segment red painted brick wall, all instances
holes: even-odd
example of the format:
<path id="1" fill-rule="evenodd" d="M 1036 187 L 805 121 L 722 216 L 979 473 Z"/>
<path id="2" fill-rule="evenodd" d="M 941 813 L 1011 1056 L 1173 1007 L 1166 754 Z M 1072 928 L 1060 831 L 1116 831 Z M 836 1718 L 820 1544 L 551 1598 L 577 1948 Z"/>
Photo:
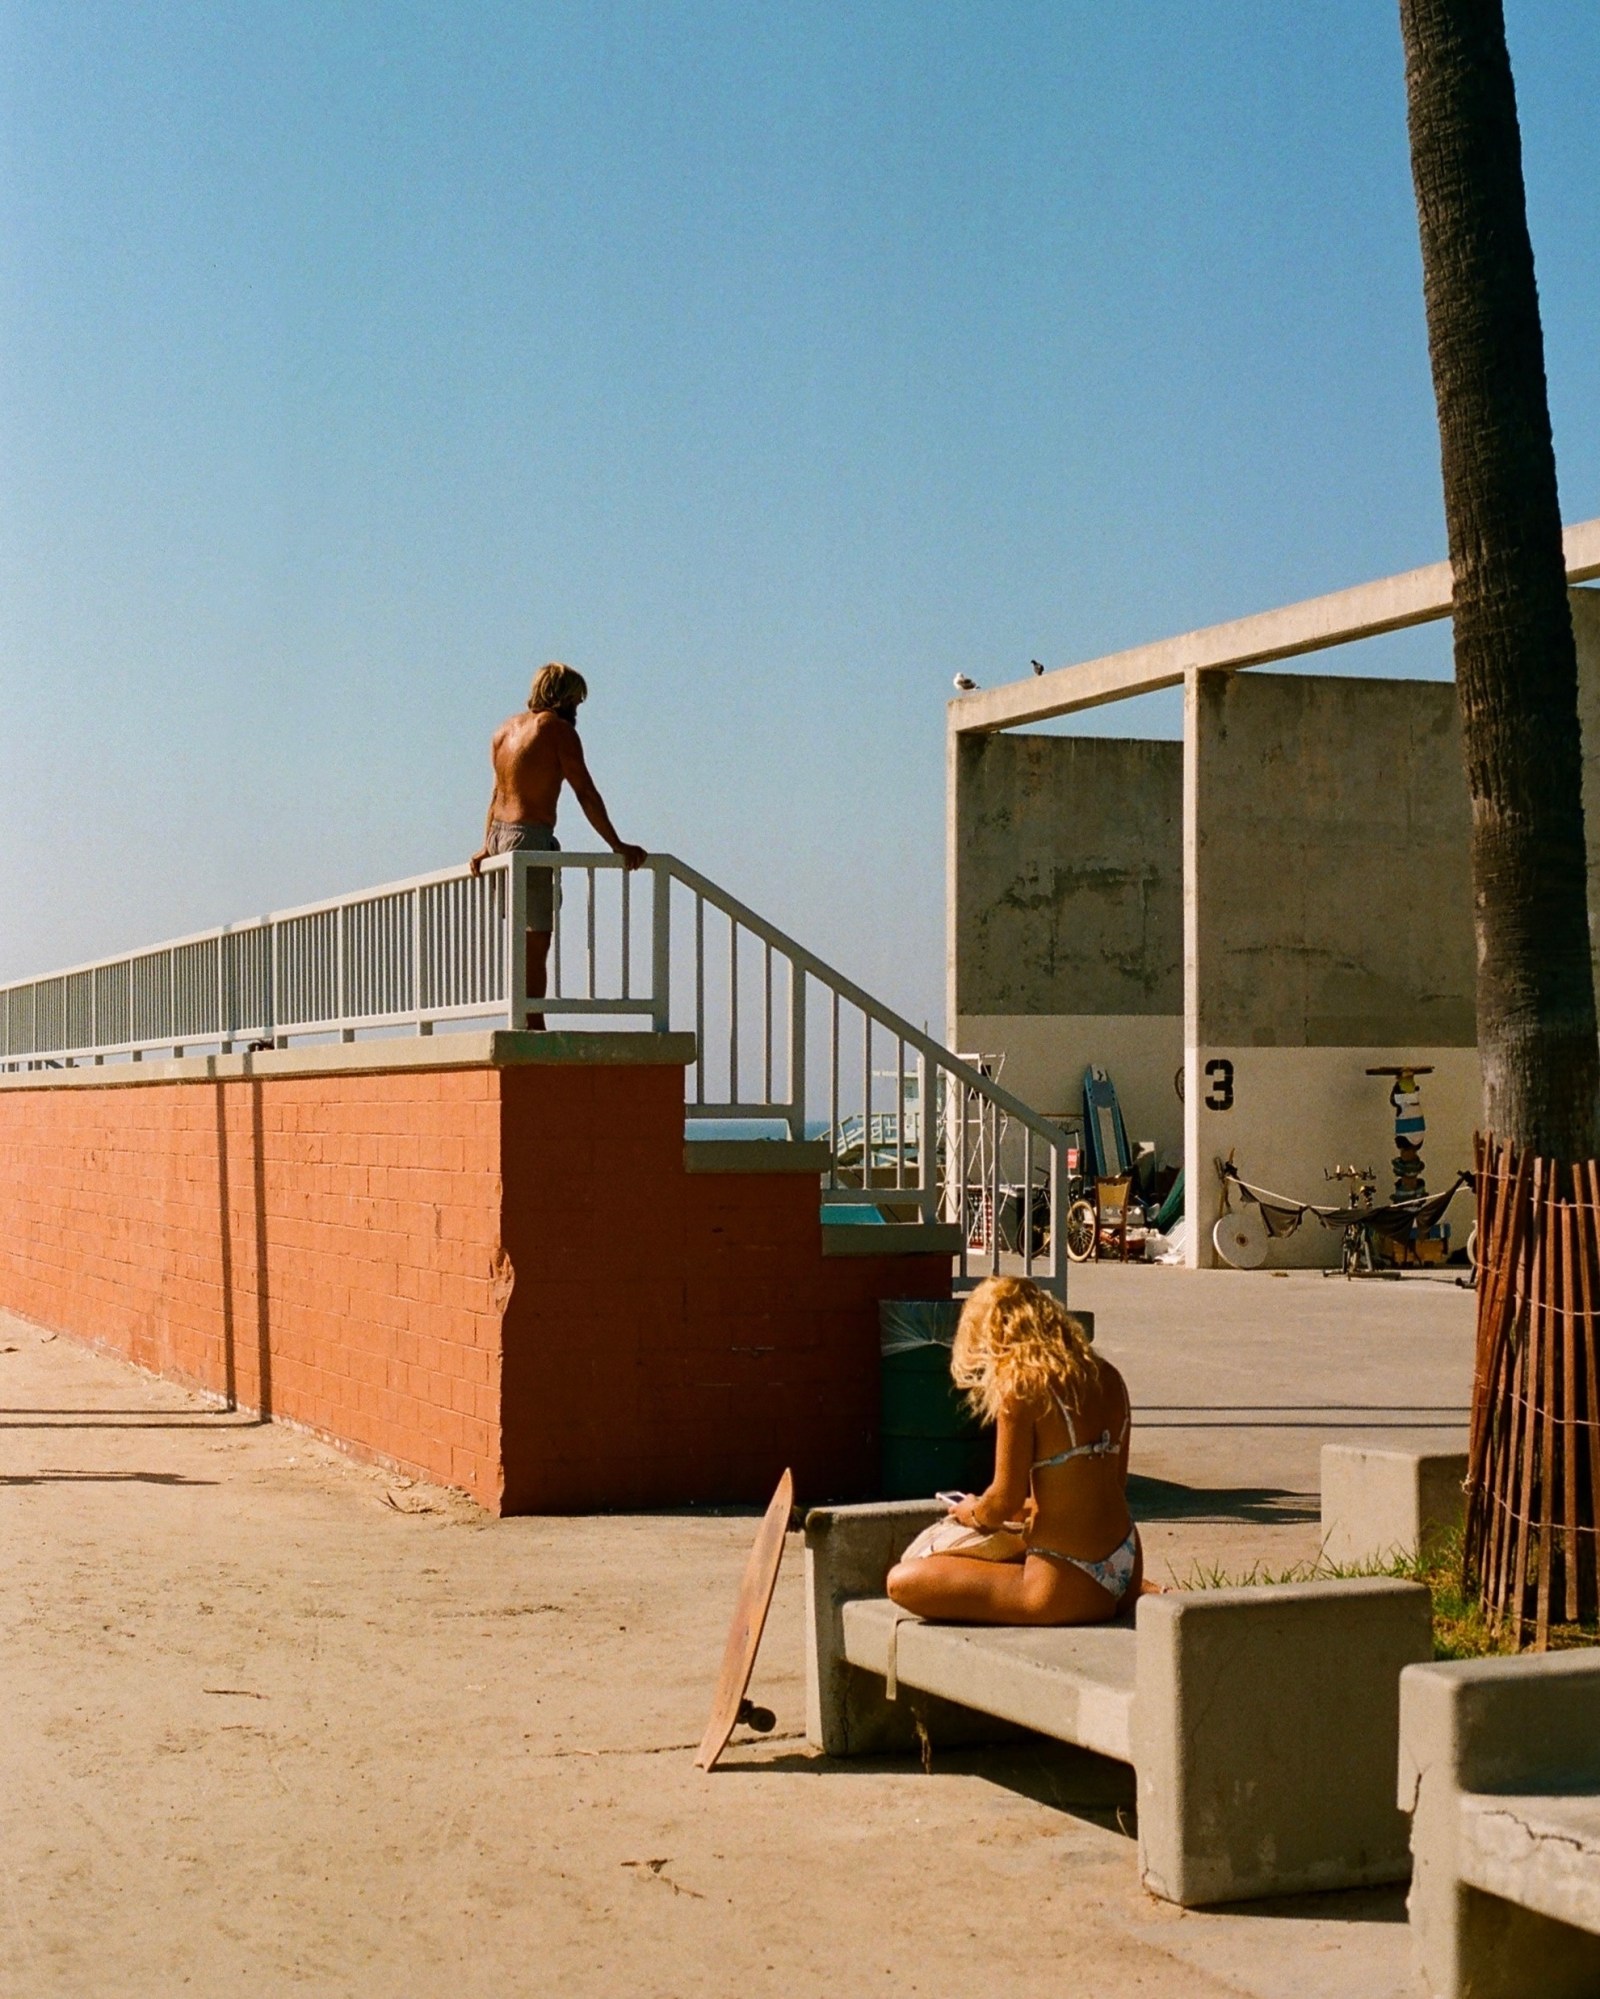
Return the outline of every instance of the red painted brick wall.
<path id="1" fill-rule="evenodd" d="M 217 1393 L 466 1490 L 488 1507 L 499 1502 L 499 1110 L 496 1072 L 485 1069 L 0 1091 L 0 1304 L 102 1346 L 160 1374 Z"/>
<path id="2" fill-rule="evenodd" d="M 543 1065 L 0 1090 L 0 1304 L 170 1376 L 307 1426 L 354 1449 L 460 1487 L 494 1511 L 565 1511 L 764 1499 L 787 1463 L 803 1500 L 869 1496 L 876 1486 L 878 1409 L 877 1299 L 949 1295 L 945 1257 L 823 1258 L 816 1182 L 805 1175 L 686 1175 L 679 1067 Z"/>
<path id="3" fill-rule="evenodd" d="M 517 1276 L 505 1332 L 506 1510 L 539 1511 L 765 1500 L 787 1464 L 803 1501 L 870 1496 L 877 1489 L 879 1397 L 878 1298 L 950 1296 L 948 1257 L 823 1258 L 818 1183 L 809 1175 L 685 1174 L 681 1075 L 675 1071 L 569 1070 L 557 1088 L 544 1067 L 503 1074 L 505 1244 Z"/>

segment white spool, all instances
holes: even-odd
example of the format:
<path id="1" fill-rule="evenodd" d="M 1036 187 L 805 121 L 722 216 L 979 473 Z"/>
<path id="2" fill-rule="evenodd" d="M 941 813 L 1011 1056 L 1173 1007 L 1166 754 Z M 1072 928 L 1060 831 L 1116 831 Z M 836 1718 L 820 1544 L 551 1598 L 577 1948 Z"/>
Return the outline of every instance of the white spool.
<path id="1" fill-rule="evenodd" d="M 1232 1211 L 1219 1218 L 1213 1230 L 1213 1241 L 1218 1254 L 1232 1267 L 1245 1270 L 1258 1269 L 1265 1260 L 1269 1238 L 1258 1208 L 1251 1206 Z"/>

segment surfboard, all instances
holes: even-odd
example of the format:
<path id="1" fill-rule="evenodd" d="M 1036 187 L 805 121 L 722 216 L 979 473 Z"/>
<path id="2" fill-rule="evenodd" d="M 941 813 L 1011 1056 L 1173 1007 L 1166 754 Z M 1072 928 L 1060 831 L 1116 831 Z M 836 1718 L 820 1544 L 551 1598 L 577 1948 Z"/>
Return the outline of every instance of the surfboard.
<path id="1" fill-rule="evenodd" d="M 1130 1151 L 1114 1084 L 1104 1069 L 1092 1065 L 1085 1070 L 1083 1086 L 1085 1135 L 1092 1178 L 1111 1178 L 1129 1173 L 1131 1166 Z"/>

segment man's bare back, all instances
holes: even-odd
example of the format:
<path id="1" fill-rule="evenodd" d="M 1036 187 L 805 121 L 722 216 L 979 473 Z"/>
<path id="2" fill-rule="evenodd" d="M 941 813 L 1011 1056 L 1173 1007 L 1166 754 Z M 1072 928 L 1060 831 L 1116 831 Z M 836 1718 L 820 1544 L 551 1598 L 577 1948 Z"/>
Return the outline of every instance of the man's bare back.
<path id="1" fill-rule="evenodd" d="M 576 727 L 563 716 L 549 709 L 535 713 L 522 712 L 507 719 L 496 732 L 490 748 L 496 784 L 489 812 L 502 823 L 554 825 L 562 782 L 571 782 L 575 793 L 589 780 Z"/>

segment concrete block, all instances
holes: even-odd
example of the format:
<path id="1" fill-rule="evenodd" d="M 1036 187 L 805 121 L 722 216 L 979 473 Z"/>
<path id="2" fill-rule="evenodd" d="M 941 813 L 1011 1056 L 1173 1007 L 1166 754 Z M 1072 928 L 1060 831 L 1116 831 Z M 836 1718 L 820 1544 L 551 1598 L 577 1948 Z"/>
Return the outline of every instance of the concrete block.
<path id="1" fill-rule="evenodd" d="M 1324 1559 L 1335 1564 L 1355 1564 L 1417 1554 L 1425 1546 L 1461 1530 L 1467 1461 L 1465 1449 L 1440 1451 L 1339 1444 L 1321 1448 L 1321 1522 Z"/>
<path id="2" fill-rule="evenodd" d="M 1388 1776 L 1398 1749 L 1398 1681 L 1403 1668 L 1431 1656 L 1431 1604 L 1421 1585 L 1379 1578 L 1148 1596 L 1139 1603 L 1133 1742 L 1138 1779 L 1140 1854 L 1144 1884 L 1151 1892 L 1187 1906 L 1404 1880 L 1409 1868 L 1405 1819 L 1395 1806 Z"/>
<path id="3" fill-rule="evenodd" d="M 1594 1999 L 1600 1983 L 1600 1651 L 1417 1665 L 1401 1676 L 1399 1801 L 1412 1815 L 1413 1874 L 1409 1902 L 1413 1959 L 1421 1989 L 1441 1999 L 1513 1999 Z"/>
<path id="4" fill-rule="evenodd" d="M 917 1533 L 943 1515 L 946 1508 L 933 1499 L 878 1505 L 812 1509 L 805 1521 L 807 1739 L 830 1756 L 856 1755 L 909 1747 L 914 1737 L 907 1708 L 884 1700 L 882 1683 L 847 1661 L 842 1614 L 844 1603 L 855 1598 L 883 1596 L 887 1572 Z"/>
<path id="5" fill-rule="evenodd" d="M 845 1604 L 864 1597 L 882 1600 L 887 1573 L 917 1533 L 945 1515 L 945 1506 L 931 1500 L 812 1509 L 805 1523 L 806 1629 L 806 1725 L 808 1741 L 832 1757 L 908 1753 L 916 1748 L 918 1721 L 931 1739 L 947 1743 L 994 1740 L 1006 1734 L 990 1718 L 954 1707 L 932 1696 L 887 1701 L 882 1676 L 853 1664 L 848 1659 L 843 1615 Z"/>

